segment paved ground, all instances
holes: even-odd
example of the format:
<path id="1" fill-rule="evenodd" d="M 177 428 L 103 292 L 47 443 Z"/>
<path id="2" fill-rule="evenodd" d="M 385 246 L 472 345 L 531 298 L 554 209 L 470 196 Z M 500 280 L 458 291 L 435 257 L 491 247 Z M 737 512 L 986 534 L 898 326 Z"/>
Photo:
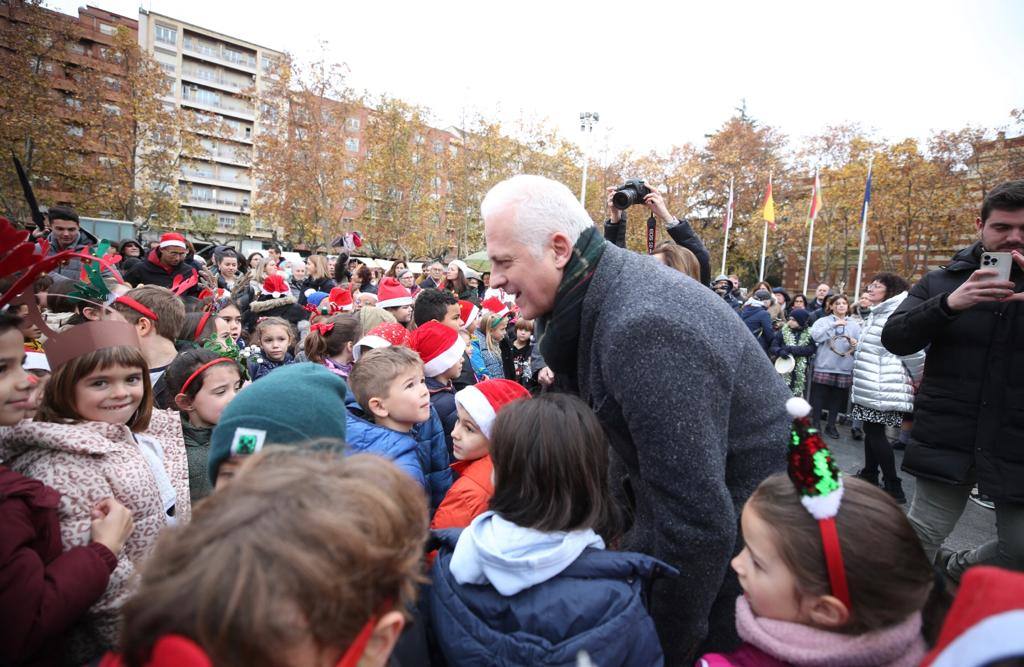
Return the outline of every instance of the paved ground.
<path id="1" fill-rule="evenodd" d="M 967 506 L 961 519 L 954 531 L 947 540 L 946 547 L 953 549 L 965 549 L 974 547 L 995 537 L 995 512 L 982 507 L 968 500 Z M 863 465 L 863 441 L 853 441 L 848 426 L 839 425 L 838 429 L 842 437 L 839 441 L 825 437 L 842 471 L 852 474 L 858 471 Z M 899 472 L 908 503 L 904 508 L 909 509 L 909 502 L 913 498 L 916 478 L 904 472 Z M 895 451 L 898 471 L 902 460 L 902 451 Z"/>

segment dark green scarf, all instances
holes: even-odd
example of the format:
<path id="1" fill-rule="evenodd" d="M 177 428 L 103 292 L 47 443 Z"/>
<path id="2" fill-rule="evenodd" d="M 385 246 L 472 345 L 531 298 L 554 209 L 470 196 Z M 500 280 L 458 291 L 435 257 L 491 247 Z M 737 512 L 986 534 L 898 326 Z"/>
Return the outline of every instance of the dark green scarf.
<path id="1" fill-rule="evenodd" d="M 538 342 L 543 359 L 555 374 L 567 374 L 575 379 L 578 348 L 583 302 L 590 282 L 605 248 L 605 241 L 600 230 L 595 226 L 583 232 L 574 246 L 555 297 L 554 305 L 551 312 L 537 319 Z"/>

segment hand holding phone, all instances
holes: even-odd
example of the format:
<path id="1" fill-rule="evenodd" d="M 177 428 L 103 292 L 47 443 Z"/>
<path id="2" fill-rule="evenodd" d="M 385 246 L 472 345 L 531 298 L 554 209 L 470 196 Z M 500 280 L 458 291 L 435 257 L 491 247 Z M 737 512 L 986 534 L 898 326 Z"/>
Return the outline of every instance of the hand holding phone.
<path id="1" fill-rule="evenodd" d="M 995 253 L 983 252 L 980 267 L 962 284 L 947 297 L 947 306 L 954 311 L 963 311 L 979 303 L 1004 300 L 1014 294 L 1014 283 L 1009 280 L 1011 266 L 1014 261 L 1011 253 Z"/>
<path id="2" fill-rule="evenodd" d="M 984 280 L 989 280 L 1006 282 L 1010 281 L 1010 273 L 1013 263 L 1012 253 L 1008 252 L 983 252 L 981 259 L 981 269 L 994 269 L 997 273 L 993 276 L 984 278 Z"/>

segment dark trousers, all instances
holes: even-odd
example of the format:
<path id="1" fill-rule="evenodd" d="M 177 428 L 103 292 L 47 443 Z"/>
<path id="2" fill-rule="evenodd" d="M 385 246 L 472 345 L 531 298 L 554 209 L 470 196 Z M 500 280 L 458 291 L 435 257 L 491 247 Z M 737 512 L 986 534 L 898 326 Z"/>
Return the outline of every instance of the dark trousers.
<path id="1" fill-rule="evenodd" d="M 865 421 L 863 424 L 864 438 L 865 470 L 871 473 L 876 473 L 880 467 L 884 482 L 891 482 L 897 480 L 897 475 L 895 467 L 895 456 L 890 442 L 887 437 L 884 424 Z"/>
<path id="2" fill-rule="evenodd" d="M 813 383 L 811 392 L 812 414 L 816 422 L 820 420 L 822 410 L 828 410 L 827 426 L 834 429 L 839 413 L 845 410 L 847 404 L 849 389 L 817 383 Z"/>

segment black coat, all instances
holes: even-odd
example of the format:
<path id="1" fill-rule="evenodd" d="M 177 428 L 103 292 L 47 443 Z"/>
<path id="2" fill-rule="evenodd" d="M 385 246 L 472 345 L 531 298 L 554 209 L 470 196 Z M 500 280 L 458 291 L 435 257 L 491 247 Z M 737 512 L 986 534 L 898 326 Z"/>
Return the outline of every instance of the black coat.
<path id="1" fill-rule="evenodd" d="M 196 270 L 185 261 L 173 268 L 169 268 L 160 263 L 155 250 L 150 252 L 147 258 L 134 265 L 124 277 L 127 282 L 136 286 L 141 284 L 156 285 L 171 289 L 174 279 L 180 275 L 184 281 L 191 277 Z M 198 296 L 201 287 L 197 284 L 185 292 L 184 296 Z"/>
<path id="2" fill-rule="evenodd" d="M 978 484 L 981 491 L 999 501 L 1024 503 L 1024 306 L 1020 302 L 979 304 L 957 314 L 947 307 L 946 298 L 980 266 L 981 242 L 958 252 L 948 266 L 926 274 L 888 320 L 882 334 L 883 345 L 893 354 L 904 355 L 928 348 L 923 380 L 915 399 L 913 428 L 902 468 L 913 475 L 952 484 Z M 1019 292 L 1024 286 L 1024 277 L 1016 268 L 1011 275 Z"/>
<path id="3" fill-rule="evenodd" d="M 697 258 L 700 268 L 700 282 L 705 285 L 710 285 L 711 278 L 710 259 L 710 254 L 687 220 L 679 220 L 678 224 L 667 228 L 667 232 L 675 243 L 690 250 Z M 620 247 L 626 247 L 626 216 L 624 212 L 620 223 L 612 224 L 609 219 L 605 221 L 604 231 L 605 239 Z"/>

